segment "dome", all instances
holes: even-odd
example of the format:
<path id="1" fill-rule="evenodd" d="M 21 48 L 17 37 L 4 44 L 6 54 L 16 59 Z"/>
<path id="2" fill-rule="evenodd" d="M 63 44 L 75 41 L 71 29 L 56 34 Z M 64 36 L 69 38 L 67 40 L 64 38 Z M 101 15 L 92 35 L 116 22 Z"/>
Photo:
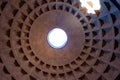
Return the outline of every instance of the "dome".
<path id="1" fill-rule="evenodd" d="M 0 0 L 0 68 L 0 80 L 119 80 L 120 78 L 120 0 Z"/>

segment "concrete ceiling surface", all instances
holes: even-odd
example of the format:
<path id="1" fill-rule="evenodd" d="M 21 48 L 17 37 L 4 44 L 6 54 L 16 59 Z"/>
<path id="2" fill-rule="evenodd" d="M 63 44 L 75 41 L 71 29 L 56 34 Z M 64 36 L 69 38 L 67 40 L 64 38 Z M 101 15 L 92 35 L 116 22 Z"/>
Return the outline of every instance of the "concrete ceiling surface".
<path id="1" fill-rule="evenodd" d="M 0 0 L 0 80 L 120 80 L 120 23 L 120 11 L 118 7 L 110 0 L 100 0 L 100 4 L 101 6 L 100 10 L 94 10 L 94 14 L 87 12 L 87 8 L 81 6 L 81 2 L 78 0 Z M 57 27 L 62 29 L 67 32 L 68 37 L 68 41 L 65 47 L 59 49 L 55 49 L 49 46 L 46 38 L 49 31 Z M 89 3 L 87 4 L 92 6 Z"/>

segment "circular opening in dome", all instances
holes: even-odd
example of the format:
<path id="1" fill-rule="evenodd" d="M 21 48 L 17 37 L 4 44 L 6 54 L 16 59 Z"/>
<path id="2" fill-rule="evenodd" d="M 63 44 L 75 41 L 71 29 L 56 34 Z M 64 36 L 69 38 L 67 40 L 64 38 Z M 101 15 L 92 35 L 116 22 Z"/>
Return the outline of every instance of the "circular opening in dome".
<path id="1" fill-rule="evenodd" d="M 52 48 L 62 48 L 66 45 L 68 37 L 67 39 L 67 34 L 66 33 L 63 29 L 57 28 L 55 28 L 50 31 L 49 32 L 47 36 L 47 40 L 49 44 Z"/>

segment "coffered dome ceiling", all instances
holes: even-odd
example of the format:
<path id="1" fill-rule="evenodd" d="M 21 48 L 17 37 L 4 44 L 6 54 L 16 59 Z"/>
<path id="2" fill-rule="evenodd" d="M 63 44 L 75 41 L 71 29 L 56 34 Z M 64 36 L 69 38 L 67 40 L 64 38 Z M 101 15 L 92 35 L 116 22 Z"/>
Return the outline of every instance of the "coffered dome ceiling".
<path id="1" fill-rule="evenodd" d="M 94 14 L 87 12 L 87 8 L 81 6 L 81 2 L 78 0 L 0 0 L 0 80 L 119 80 L 120 76 L 120 11 L 114 3 L 110 0 L 100 0 L 100 4 L 101 6 L 100 10 L 94 10 Z M 52 48 L 48 43 L 47 38 L 48 32 L 56 27 L 62 29 L 67 32 L 68 37 L 68 41 L 66 45 L 62 48 L 58 49 Z"/>

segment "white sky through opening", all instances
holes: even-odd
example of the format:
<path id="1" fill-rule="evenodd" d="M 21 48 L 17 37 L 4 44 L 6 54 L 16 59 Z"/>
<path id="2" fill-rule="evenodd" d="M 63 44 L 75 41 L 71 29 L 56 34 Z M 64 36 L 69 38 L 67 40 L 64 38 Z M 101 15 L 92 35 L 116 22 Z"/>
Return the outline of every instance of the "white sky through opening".
<path id="1" fill-rule="evenodd" d="M 67 38 L 68 40 L 66 32 L 62 29 L 58 28 L 55 28 L 50 31 L 49 32 L 47 38 L 49 45 L 54 48 L 61 48 L 65 46 L 67 42 Z"/>

